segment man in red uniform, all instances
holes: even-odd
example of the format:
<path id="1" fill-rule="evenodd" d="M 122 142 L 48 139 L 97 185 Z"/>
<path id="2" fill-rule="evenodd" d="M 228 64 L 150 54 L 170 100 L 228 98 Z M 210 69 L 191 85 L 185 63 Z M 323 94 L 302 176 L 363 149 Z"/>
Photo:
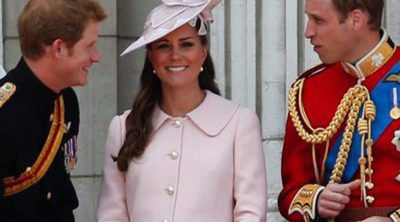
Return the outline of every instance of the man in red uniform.
<path id="1" fill-rule="evenodd" d="M 282 173 L 283 189 L 279 196 L 278 203 L 281 214 L 290 221 L 400 221 L 400 61 L 400 52 L 385 30 L 381 29 L 381 22 L 384 0 L 305 0 L 305 9 L 308 19 L 305 35 L 310 41 L 323 63 L 301 75 L 293 85 L 289 95 L 289 115 L 286 128 L 286 134 L 282 157 Z"/>

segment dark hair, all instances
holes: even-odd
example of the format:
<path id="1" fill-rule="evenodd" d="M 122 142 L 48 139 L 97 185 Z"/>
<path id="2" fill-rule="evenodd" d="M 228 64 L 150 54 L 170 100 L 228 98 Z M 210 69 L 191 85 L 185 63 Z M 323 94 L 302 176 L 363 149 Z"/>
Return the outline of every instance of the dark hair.
<path id="1" fill-rule="evenodd" d="M 138 94 L 135 99 L 131 111 L 126 120 L 126 133 L 125 140 L 119 152 L 117 157 L 113 157 L 117 163 L 119 170 L 123 172 L 127 171 L 130 162 L 133 158 L 137 158 L 142 156 L 148 143 L 151 134 L 153 130 L 152 120 L 151 116 L 156 105 L 161 102 L 162 96 L 161 81 L 153 72 L 154 68 L 147 54 L 146 57 L 140 80 L 140 88 Z M 207 55 L 203 64 L 203 71 L 201 71 L 198 79 L 201 90 L 209 90 L 214 93 L 221 94 L 215 80 L 215 73 L 214 66 L 209 52 Z M 206 36 L 199 36 L 203 46 L 207 46 L 207 40 Z"/>
<path id="2" fill-rule="evenodd" d="M 18 29 L 22 54 L 26 57 L 32 59 L 39 59 L 44 53 L 44 46 L 50 45 L 57 39 L 61 39 L 66 42 L 67 48 L 72 48 L 82 37 L 84 30 L 89 22 L 90 21 L 100 22 L 107 17 L 101 5 L 95 0 L 30 0 L 25 7 L 18 20 Z"/>
<path id="3" fill-rule="evenodd" d="M 360 9 L 368 13 L 369 15 L 369 19 L 368 23 L 371 29 L 374 30 L 379 30 L 381 27 L 382 13 L 383 15 L 384 0 L 332 0 L 332 2 L 340 16 L 340 21 L 343 22 L 347 18 L 349 13 L 354 10 L 356 9 Z"/>

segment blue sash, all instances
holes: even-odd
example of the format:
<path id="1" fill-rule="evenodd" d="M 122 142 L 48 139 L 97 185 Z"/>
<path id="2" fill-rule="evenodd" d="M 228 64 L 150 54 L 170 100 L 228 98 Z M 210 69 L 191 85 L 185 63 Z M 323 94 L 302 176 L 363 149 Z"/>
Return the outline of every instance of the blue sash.
<path id="1" fill-rule="evenodd" d="M 390 115 L 390 111 L 393 104 L 393 100 L 392 96 L 387 96 L 392 94 L 393 88 L 398 88 L 398 95 L 400 98 L 399 82 L 395 81 L 383 81 L 392 74 L 400 72 L 400 62 L 398 62 L 385 76 L 382 80 L 378 83 L 370 94 L 371 98 L 374 102 L 376 107 L 376 116 L 375 121 L 372 122 L 372 128 L 371 137 L 375 143 L 392 121 Z M 347 163 L 342 180 L 342 182 L 347 183 L 352 179 L 357 170 L 359 166 L 358 160 L 361 154 L 360 151 L 361 140 L 361 136 L 356 129 L 355 129 Z M 334 145 L 329 153 L 326 163 L 326 167 L 325 184 L 329 182 L 336 160 L 342 140 L 343 136 L 343 131 L 337 139 Z M 360 110 L 359 116 L 361 116 L 362 110 Z"/>

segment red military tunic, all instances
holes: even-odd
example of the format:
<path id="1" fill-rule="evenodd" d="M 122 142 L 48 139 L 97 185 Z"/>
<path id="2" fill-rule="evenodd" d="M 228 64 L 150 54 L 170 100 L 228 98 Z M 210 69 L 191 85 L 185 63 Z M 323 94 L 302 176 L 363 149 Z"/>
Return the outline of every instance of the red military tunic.
<path id="1" fill-rule="evenodd" d="M 342 63 L 337 63 L 327 66 L 322 71 L 305 77 L 305 81 L 301 100 L 306 114 L 313 128 L 323 128 L 327 127 L 335 113 L 340 102 L 347 90 L 357 84 L 358 78 L 346 72 Z M 291 118 L 289 117 L 287 121 L 285 138 L 282 156 L 282 173 L 283 189 L 279 195 L 278 202 L 280 213 L 286 218 L 291 221 L 304 221 L 303 217 L 299 212 L 295 212 L 289 215 L 289 209 L 295 196 L 304 185 L 317 183 L 314 171 L 312 155 L 312 145 L 306 142 L 300 138 Z M 372 181 L 375 185 L 373 189 L 368 190 L 368 195 L 372 196 L 376 199 L 368 207 L 389 207 L 400 208 L 400 181 L 395 179 L 400 173 L 400 152 L 396 150 L 396 146 L 392 142 L 395 131 L 400 129 L 400 119 L 392 121 L 374 144 L 372 148 L 373 156 L 372 168 L 374 172 L 372 175 Z M 400 61 L 400 50 L 394 47 L 394 52 L 388 60 L 377 70 L 367 76 L 363 84 L 371 91 L 391 69 L 394 65 Z M 355 189 L 350 196 L 351 202 L 345 207 L 364 207 L 363 202 L 359 199 L 361 194 L 360 189 Z M 316 156 L 318 167 L 321 173 L 325 151 L 325 143 L 316 145 Z M 329 141 L 329 150 L 331 149 L 339 134 L 343 132 L 344 127 L 346 124 L 346 119 L 342 124 L 338 131 Z M 354 176 L 354 179 L 360 178 L 360 173 L 358 169 Z M 367 54 L 371 56 L 374 52 Z M 376 118 L 380 118 L 379 114 Z M 354 133 L 358 133 L 356 129 Z"/>

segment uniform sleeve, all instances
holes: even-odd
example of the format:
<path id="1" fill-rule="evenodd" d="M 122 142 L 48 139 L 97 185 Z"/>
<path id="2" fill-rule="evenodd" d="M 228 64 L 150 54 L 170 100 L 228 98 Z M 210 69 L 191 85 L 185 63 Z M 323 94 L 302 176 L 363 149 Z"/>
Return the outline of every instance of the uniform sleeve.
<path id="1" fill-rule="evenodd" d="M 400 222 L 400 208 L 399 208 L 395 210 L 389 214 L 390 219 L 394 222 Z"/>
<path id="2" fill-rule="evenodd" d="M 267 195 L 266 174 L 264 153 L 263 150 L 260 128 L 260 124 L 256 114 L 248 109 L 241 109 L 239 121 L 235 138 L 234 153 L 234 167 L 235 171 L 234 180 L 234 193 L 235 205 L 233 214 L 235 222 L 266 222 Z"/>
<path id="3" fill-rule="evenodd" d="M 303 217 L 300 213 L 296 212 L 289 215 L 289 209 L 292 202 L 298 192 L 307 185 L 315 184 L 316 183 L 313 166 L 311 145 L 305 142 L 299 137 L 291 119 L 289 117 L 287 121 L 283 150 L 282 153 L 281 172 L 283 187 L 283 189 L 280 193 L 278 199 L 278 205 L 281 215 L 290 221 L 303 221 Z"/>
<path id="4" fill-rule="evenodd" d="M 121 134 L 123 125 L 119 116 L 115 116 L 111 122 L 108 131 L 104 161 L 103 172 L 104 176 L 103 181 L 99 195 L 97 214 L 97 222 L 104 222 L 114 221 L 123 222 L 128 222 L 129 220 L 128 212 L 126 206 L 125 180 L 124 173 L 120 172 L 115 161 L 110 156 L 117 156 L 120 148 L 122 145 L 122 136 Z"/>

